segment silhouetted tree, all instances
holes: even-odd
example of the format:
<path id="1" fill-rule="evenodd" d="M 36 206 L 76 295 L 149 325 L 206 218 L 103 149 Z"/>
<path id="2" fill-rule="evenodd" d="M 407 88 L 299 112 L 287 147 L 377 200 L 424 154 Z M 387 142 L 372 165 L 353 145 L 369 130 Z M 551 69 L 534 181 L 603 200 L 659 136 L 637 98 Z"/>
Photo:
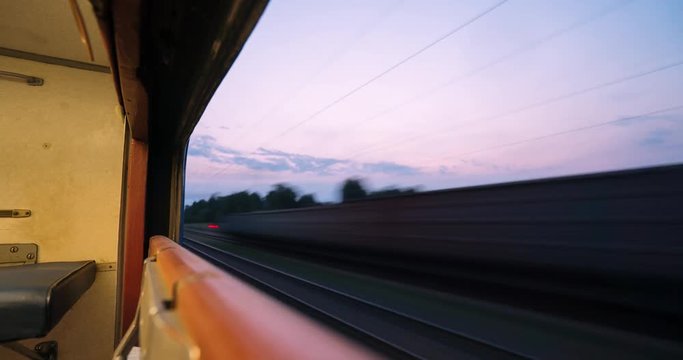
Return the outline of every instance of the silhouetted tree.
<path id="1" fill-rule="evenodd" d="M 255 211 L 264 209 L 262 197 L 257 193 L 249 193 L 244 191 L 226 196 L 219 196 L 215 194 L 208 200 L 200 200 L 188 206 L 185 206 L 184 219 L 185 223 L 208 222 L 214 222 L 219 221 L 222 216 L 226 214 L 248 212 Z"/>
<path id="2" fill-rule="evenodd" d="M 297 195 L 294 189 L 285 184 L 278 184 L 265 196 L 265 208 L 269 210 L 284 209 L 294 208 L 297 207 Z"/>
<path id="3" fill-rule="evenodd" d="M 258 193 L 250 193 L 246 191 L 241 191 L 243 192 L 234 193 L 230 195 L 222 197 L 218 199 L 219 212 L 220 214 L 239 213 L 261 210 L 263 207 L 263 201 Z"/>
<path id="4" fill-rule="evenodd" d="M 314 195 L 312 194 L 308 194 L 301 196 L 298 201 L 298 207 L 309 207 L 319 205 L 319 204 L 315 199 Z"/>
<path id="5" fill-rule="evenodd" d="M 342 193 L 342 201 L 345 202 L 350 200 L 354 200 L 361 199 L 367 197 L 367 192 L 364 187 L 361 179 L 355 178 L 351 178 L 344 181 L 341 191 Z"/>
<path id="6" fill-rule="evenodd" d="M 196 222 L 204 222 L 209 220 L 204 220 L 208 217 L 207 210 L 208 212 L 207 204 L 206 200 L 202 199 L 202 200 L 194 202 L 191 206 L 186 207 L 185 212 L 184 221 L 189 223 Z"/>
<path id="7" fill-rule="evenodd" d="M 251 212 L 262 210 L 274 210 L 306 207 L 332 204 L 328 203 L 322 204 L 317 202 L 313 194 L 306 194 L 298 197 L 296 190 L 285 184 L 276 184 L 264 199 L 258 193 L 243 191 L 224 196 L 215 193 L 207 200 L 200 200 L 184 207 L 184 221 L 188 223 L 217 222 L 226 214 Z M 403 195 L 418 192 L 416 188 L 387 188 L 372 192 L 366 190 L 361 179 L 351 178 L 344 181 L 341 188 L 342 197 L 343 201 L 371 198 Z"/>

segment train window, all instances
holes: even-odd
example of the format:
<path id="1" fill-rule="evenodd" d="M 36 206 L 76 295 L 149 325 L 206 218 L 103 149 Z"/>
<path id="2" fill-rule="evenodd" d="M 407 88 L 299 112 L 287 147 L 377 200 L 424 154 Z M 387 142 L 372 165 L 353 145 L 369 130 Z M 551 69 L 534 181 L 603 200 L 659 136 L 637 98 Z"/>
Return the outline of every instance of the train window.
<path id="1" fill-rule="evenodd" d="M 460 1 L 272 1 L 209 104 L 191 138 L 187 152 L 185 222 L 215 223 L 222 213 L 302 207 L 368 197 L 388 196 L 440 189 L 679 163 L 683 160 L 683 10 L 682 1 Z"/>

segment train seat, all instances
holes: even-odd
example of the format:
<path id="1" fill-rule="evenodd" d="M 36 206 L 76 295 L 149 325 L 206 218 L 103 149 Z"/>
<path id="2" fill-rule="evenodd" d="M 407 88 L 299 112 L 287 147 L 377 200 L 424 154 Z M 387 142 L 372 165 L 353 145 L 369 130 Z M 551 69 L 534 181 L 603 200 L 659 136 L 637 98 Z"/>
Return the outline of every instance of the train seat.
<path id="1" fill-rule="evenodd" d="M 96 265 L 94 261 L 79 261 L 75 262 L 56 262 L 0 267 L 0 344 L 23 339 L 43 337 L 60 321 L 63 316 L 93 283 L 96 273 Z"/>

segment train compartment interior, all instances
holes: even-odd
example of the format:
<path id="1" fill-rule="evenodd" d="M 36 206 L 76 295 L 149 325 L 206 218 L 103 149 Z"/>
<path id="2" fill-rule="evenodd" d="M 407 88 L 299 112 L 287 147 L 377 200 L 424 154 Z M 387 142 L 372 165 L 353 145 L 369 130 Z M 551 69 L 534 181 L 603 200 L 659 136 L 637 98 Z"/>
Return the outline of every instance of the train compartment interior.
<path id="1" fill-rule="evenodd" d="M 191 219 L 194 204 L 185 204 L 190 154 L 193 134 L 223 79 L 233 70 L 272 6 L 267 0 L 0 0 L 0 359 L 66 360 L 71 359 L 453 359 L 683 358 L 683 252 L 683 170 L 680 154 L 645 166 L 481 183 L 455 188 L 390 188 L 345 199 L 317 202 L 310 193 L 293 200 L 290 207 L 274 207 L 275 200 L 245 191 L 227 196 L 210 195 L 202 204 L 225 201 L 222 211 Z M 354 162 L 353 157 L 334 159 L 259 148 L 250 153 L 218 145 L 225 167 L 251 164 L 256 168 L 308 161 L 324 178 L 334 166 L 356 169 L 381 169 L 417 174 L 408 167 L 388 162 Z M 424 53 L 443 40 L 515 2 L 495 1 L 451 32 L 412 52 L 299 121 L 274 130 L 280 138 Z M 473 76 L 638 1 L 607 2 L 599 11 L 470 72 Z M 681 59 L 659 68 L 551 96 L 522 107 L 514 103 L 513 115 L 682 66 Z M 321 4 L 278 3 L 287 20 L 275 24 L 294 28 L 304 10 L 318 6 L 331 17 L 338 15 Z M 637 123 L 637 115 L 481 149 L 487 151 L 610 124 Z M 671 128 L 681 119 L 662 114 L 683 109 L 679 106 L 647 113 Z M 228 209 L 226 199 L 235 194 L 257 204 Z M 389 19 L 401 3 L 377 10 Z M 483 26 L 488 37 L 501 33 L 498 28 Z M 676 138 L 680 150 L 680 131 L 654 140 Z M 281 60 L 273 56 L 259 66 L 269 66 Z M 681 101 L 672 95 L 654 102 Z M 204 161 L 217 161 L 208 149 Z M 436 173 L 448 173 L 450 168 L 434 167 Z M 354 32 L 359 44 L 367 33 Z M 486 165 L 467 163 L 478 171 Z M 638 66 L 655 64 L 655 57 Z"/>

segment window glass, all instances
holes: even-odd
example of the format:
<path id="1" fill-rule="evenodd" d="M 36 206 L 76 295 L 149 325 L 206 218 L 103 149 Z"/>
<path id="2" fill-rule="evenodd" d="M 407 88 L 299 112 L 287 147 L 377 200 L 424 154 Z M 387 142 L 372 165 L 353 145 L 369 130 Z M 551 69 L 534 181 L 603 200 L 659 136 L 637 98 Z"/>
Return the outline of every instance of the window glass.
<path id="1" fill-rule="evenodd" d="M 679 163 L 683 158 L 683 1 L 544 1 L 417 1 L 380 0 L 374 1 L 276 1 L 271 2 L 248 42 L 214 96 L 192 136 L 187 159 L 186 205 L 205 199 L 238 193 L 225 211 L 233 212 L 306 206 L 357 197 L 387 195 L 491 183 Z M 209 210 L 196 210 L 185 221 L 210 221 Z"/>

